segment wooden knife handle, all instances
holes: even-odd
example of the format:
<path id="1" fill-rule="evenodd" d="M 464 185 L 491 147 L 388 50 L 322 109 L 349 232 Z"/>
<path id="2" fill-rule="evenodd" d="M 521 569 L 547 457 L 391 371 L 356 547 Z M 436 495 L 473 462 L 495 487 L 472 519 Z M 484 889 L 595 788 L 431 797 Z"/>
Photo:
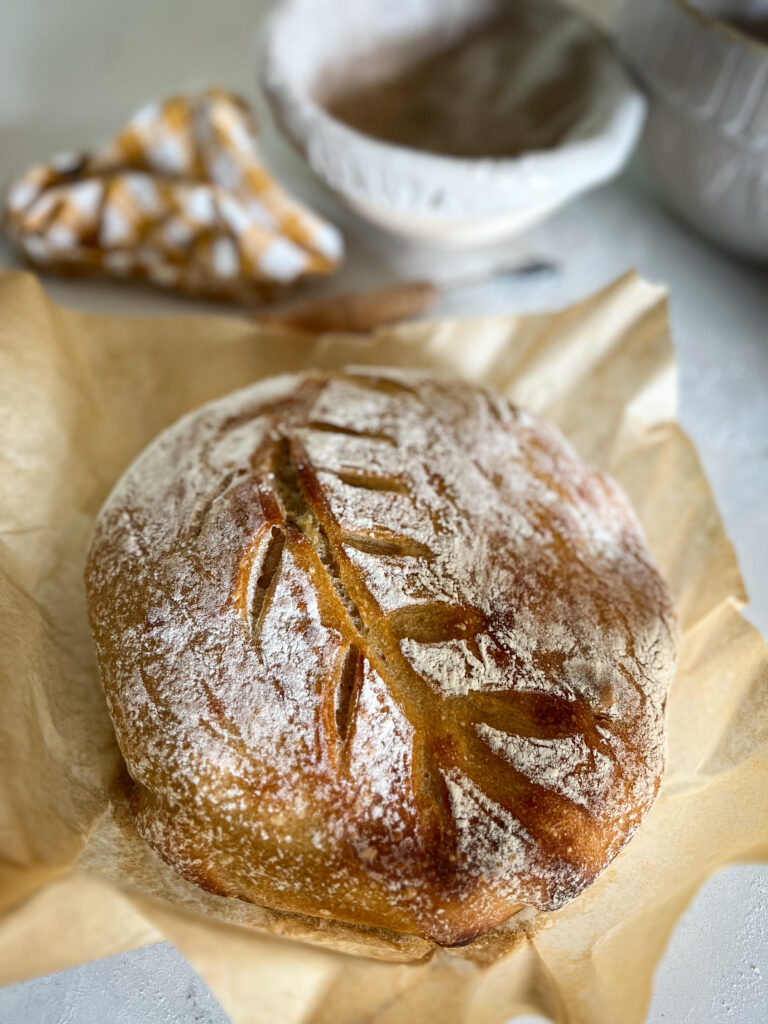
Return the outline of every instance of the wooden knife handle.
<path id="1" fill-rule="evenodd" d="M 297 304 L 285 311 L 266 314 L 257 314 L 257 319 L 263 322 L 316 333 L 333 331 L 363 333 L 376 327 L 419 316 L 436 304 L 440 294 L 438 287 L 428 281 L 418 281 L 375 290 L 327 296 Z"/>

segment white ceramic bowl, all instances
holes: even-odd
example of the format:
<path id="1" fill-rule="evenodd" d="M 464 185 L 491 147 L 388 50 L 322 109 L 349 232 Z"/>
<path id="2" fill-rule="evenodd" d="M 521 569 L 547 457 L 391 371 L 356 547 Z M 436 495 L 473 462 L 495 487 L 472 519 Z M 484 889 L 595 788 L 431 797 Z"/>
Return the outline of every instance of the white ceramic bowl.
<path id="1" fill-rule="evenodd" d="M 645 158 L 665 197 L 690 222 L 720 244 L 743 255 L 762 260 L 768 259 L 768 47 L 724 23 L 720 18 L 762 14 L 768 26 L 768 2 L 721 0 L 707 4 L 702 0 L 695 6 L 687 0 L 626 0 L 618 26 L 622 45 L 652 95 L 644 139 Z"/>
<path id="2" fill-rule="evenodd" d="M 606 40 L 577 14 L 567 14 L 569 31 L 587 39 L 595 69 L 581 115 L 556 146 L 507 158 L 471 158 L 446 156 L 385 142 L 356 130 L 330 115 L 318 97 L 318 82 L 330 71 L 367 58 L 377 47 L 410 46 L 416 40 L 440 33 L 441 38 L 459 39 L 481 21 L 508 6 L 507 0 L 283 0 L 266 27 L 261 80 L 276 119 L 304 155 L 317 176 L 357 212 L 382 227 L 422 240 L 466 245 L 483 244 L 515 234 L 580 193 L 614 176 L 623 167 L 641 131 L 645 101 L 615 56 Z"/>

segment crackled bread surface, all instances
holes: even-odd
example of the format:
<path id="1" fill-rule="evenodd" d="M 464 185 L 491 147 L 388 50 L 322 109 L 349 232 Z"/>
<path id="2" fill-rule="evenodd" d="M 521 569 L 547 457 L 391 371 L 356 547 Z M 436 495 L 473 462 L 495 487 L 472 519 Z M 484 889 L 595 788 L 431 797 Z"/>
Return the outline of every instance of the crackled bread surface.
<path id="1" fill-rule="evenodd" d="M 676 627 L 668 589 L 650 559 L 633 513 L 615 483 L 583 464 L 552 427 L 483 390 L 416 371 L 353 368 L 271 378 L 201 408 L 164 432 L 124 474 L 100 514 L 87 566 L 89 608 L 104 688 L 132 783 L 132 809 L 140 835 L 183 876 L 212 892 L 291 912 L 458 945 L 490 930 L 524 905 L 553 910 L 582 891 L 624 846 L 655 798 L 664 761 L 664 706 L 676 659 Z"/>

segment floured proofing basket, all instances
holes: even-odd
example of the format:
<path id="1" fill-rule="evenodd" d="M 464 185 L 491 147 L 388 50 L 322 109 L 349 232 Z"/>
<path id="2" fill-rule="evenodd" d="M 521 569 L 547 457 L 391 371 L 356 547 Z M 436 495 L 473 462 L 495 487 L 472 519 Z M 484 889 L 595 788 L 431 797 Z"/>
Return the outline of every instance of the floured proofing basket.
<path id="1" fill-rule="evenodd" d="M 141 108 L 111 142 L 93 154 L 65 154 L 29 170 L 10 187 L 6 201 L 7 228 L 26 258 L 39 267 L 62 273 L 100 272 L 118 278 L 143 278 L 157 285 L 203 296 L 246 301 L 307 275 L 332 273 L 340 262 L 344 246 L 337 230 L 290 197 L 271 177 L 260 159 L 256 127 L 247 103 L 223 90 L 213 89 L 194 96 L 173 98 Z"/>

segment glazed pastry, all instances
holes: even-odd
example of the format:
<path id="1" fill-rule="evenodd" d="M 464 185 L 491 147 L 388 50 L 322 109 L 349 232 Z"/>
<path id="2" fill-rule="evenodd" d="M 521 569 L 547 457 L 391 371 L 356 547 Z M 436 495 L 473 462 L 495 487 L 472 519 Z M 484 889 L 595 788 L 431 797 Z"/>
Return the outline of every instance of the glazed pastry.
<path id="1" fill-rule="evenodd" d="M 176 96 L 142 107 L 107 145 L 92 153 L 66 153 L 43 165 L 34 166 L 10 186 L 6 199 L 6 226 L 24 258 L 43 270 L 67 275 L 102 274 L 121 280 L 135 279 L 199 296 L 248 303 L 277 294 L 288 285 L 310 275 L 333 273 L 343 257 L 343 241 L 335 228 L 288 195 L 269 174 L 260 156 L 258 131 L 249 107 L 243 99 L 218 88 L 194 95 Z"/>

